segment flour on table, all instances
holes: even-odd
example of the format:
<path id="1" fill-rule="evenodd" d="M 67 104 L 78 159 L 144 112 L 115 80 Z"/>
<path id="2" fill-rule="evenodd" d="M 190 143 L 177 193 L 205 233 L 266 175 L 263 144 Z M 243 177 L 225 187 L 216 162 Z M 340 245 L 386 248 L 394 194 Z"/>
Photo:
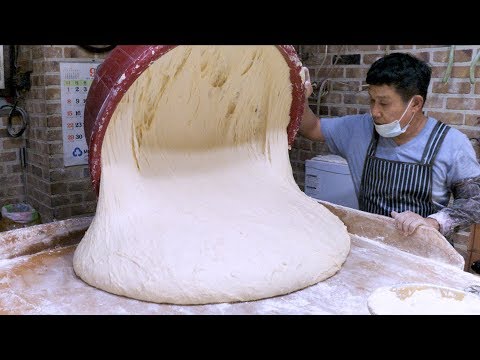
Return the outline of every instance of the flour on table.
<path id="1" fill-rule="evenodd" d="M 369 307 L 373 313 L 383 315 L 406 315 L 410 314 L 415 315 L 444 315 L 455 314 L 459 315 L 466 314 L 480 314 L 480 297 L 474 295 L 451 289 L 441 287 L 413 286 L 411 288 L 399 289 L 380 289 L 372 294 L 368 300 Z"/>

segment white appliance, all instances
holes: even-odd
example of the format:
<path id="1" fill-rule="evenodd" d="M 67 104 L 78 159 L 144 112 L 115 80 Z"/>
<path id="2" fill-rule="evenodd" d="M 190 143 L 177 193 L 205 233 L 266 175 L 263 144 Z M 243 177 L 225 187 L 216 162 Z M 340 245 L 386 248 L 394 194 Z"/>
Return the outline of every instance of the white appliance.
<path id="1" fill-rule="evenodd" d="M 327 201 L 336 204 L 356 209 L 358 209 L 358 201 L 355 192 L 353 183 L 348 165 L 345 159 L 336 155 L 320 155 L 305 162 L 305 194 L 314 198 Z"/>

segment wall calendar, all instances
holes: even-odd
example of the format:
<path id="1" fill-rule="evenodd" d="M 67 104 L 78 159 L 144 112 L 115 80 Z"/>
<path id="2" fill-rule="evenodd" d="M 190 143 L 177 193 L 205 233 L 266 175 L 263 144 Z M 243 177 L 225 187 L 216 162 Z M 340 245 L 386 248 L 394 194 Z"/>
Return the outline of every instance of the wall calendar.
<path id="1" fill-rule="evenodd" d="M 84 126 L 84 109 L 88 92 L 92 83 L 97 68 L 101 62 L 60 62 L 61 100 L 63 143 L 64 167 L 71 166 L 88 164 L 88 148 L 85 137 Z"/>

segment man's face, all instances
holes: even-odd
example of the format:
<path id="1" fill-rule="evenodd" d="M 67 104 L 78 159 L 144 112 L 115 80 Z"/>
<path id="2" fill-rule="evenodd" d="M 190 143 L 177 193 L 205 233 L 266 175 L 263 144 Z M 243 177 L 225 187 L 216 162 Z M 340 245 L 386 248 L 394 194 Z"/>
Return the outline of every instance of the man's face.
<path id="1" fill-rule="evenodd" d="M 369 85 L 368 91 L 370 98 L 370 110 L 375 123 L 379 125 L 390 123 L 400 118 L 406 109 L 407 105 L 396 91 L 393 86 L 385 85 Z M 409 119 L 412 116 L 409 109 L 403 118 Z"/>

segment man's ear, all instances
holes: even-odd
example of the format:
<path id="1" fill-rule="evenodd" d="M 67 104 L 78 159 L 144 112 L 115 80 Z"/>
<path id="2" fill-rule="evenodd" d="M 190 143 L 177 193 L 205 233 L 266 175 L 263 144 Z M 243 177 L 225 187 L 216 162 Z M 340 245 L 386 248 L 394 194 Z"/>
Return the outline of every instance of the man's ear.
<path id="1" fill-rule="evenodd" d="M 424 100 L 422 96 L 420 95 L 416 95 L 413 97 L 412 104 L 412 108 L 417 112 L 423 111 L 422 110 L 424 104 Z"/>

